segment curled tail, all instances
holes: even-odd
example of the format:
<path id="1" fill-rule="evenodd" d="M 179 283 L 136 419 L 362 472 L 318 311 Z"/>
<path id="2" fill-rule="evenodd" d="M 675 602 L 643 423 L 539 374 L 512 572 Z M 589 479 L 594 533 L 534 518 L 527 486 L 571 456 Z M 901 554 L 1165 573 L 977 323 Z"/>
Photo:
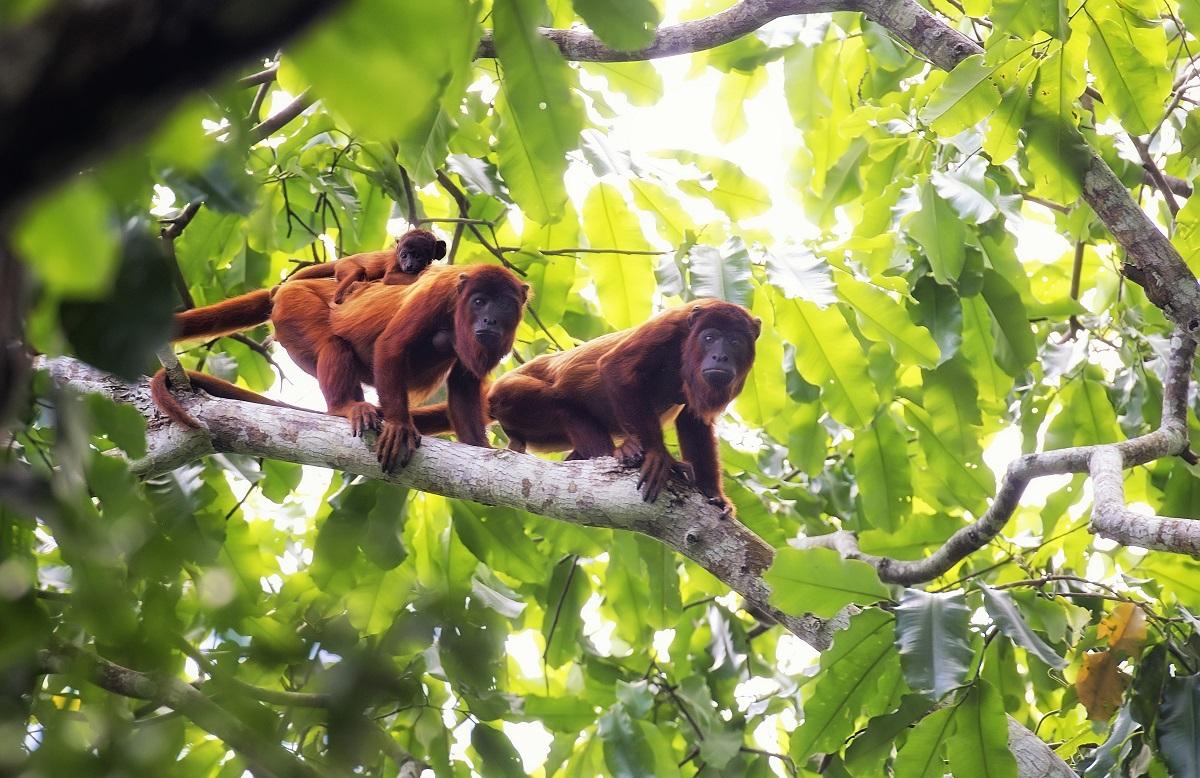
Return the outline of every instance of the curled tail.
<path id="1" fill-rule="evenodd" d="M 208 374 L 187 370 L 187 374 L 193 386 L 199 388 L 216 397 L 298 410 L 308 410 L 272 399 Z M 157 407 L 171 420 L 189 428 L 200 429 L 202 425 L 185 410 L 171 391 L 169 378 L 165 370 L 161 369 L 152 377 L 150 384 L 151 396 Z"/>
<path id="2" fill-rule="evenodd" d="M 240 331 L 268 321 L 271 315 L 273 306 L 272 301 L 274 289 L 262 289 L 214 304 L 177 313 L 174 318 L 175 326 L 174 340 L 186 340 L 201 337 L 215 337 Z"/>
<path id="3" fill-rule="evenodd" d="M 431 435 L 453 431 L 452 423 L 449 416 L 448 405 L 445 401 L 431 405 L 415 408 L 410 411 L 414 423 L 421 435 Z"/>

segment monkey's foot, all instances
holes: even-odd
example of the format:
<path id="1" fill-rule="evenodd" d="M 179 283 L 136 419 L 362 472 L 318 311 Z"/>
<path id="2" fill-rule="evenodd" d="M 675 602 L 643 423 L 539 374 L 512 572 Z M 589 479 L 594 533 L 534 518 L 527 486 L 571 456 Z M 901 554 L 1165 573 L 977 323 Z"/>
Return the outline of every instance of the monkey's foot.
<path id="1" fill-rule="evenodd" d="M 407 465 L 416 449 L 420 446 L 420 434 L 413 423 L 402 424 L 385 420 L 376 444 L 377 457 L 382 470 L 386 473 L 393 471 L 397 466 L 402 467 Z"/>
<path id="2" fill-rule="evenodd" d="M 360 401 L 347 406 L 341 414 L 346 417 L 350 424 L 352 435 L 359 438 L 369 430 L 378 430 L 381 422 L 381 416 L 378 408 L 372 404 L 364 401 Z"/>
<path id="3" fill-rule="evenodd" d="M 694 479 L 692 468 L 690 464 L 676 460 L 666 451 L 644 451 L 638 484 L 638 488 L 642 490 L 643 500 L 647 502 L 654 502 L 670 478 L 674 477 L 688 484 L 692 483 Z"/>
<path id="4" fill-rule="evenodd" d="M 641 466 L 645 458 L 645 452 L 640 442 L 631 437 L 627 437 L 621 445 L 615 450 L 614 455 L 620 464 L 627 467 L 636 467 Z"/>

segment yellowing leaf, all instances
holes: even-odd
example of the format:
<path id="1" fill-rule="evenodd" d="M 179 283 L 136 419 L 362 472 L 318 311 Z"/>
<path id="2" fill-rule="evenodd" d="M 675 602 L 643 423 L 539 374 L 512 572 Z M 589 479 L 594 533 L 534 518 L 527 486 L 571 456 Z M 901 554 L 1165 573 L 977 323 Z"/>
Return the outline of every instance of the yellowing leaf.
<path id="1" fill-rule="evenodd" d="M 1113 653 L 1126 656 L 1137 656 L 1146 642 L 1147 632 L 1147 623 L 1144 611 L 1133 603 L 1121 602 L 1116 605 L 1111 613 L 1106 616 L 1097 627 L 1097 638 L 1107 641 Z"/>
<path id="2" fill-rule="evenodd" d="M 1129 678 L 1120 670 L 1115 655 L 1108 651 L 1087 653 L 1075 681 L 1075 688 L 1080 701 L 1087 711 L 1089 720 L 1107 721 L 1121 704 Z"/>

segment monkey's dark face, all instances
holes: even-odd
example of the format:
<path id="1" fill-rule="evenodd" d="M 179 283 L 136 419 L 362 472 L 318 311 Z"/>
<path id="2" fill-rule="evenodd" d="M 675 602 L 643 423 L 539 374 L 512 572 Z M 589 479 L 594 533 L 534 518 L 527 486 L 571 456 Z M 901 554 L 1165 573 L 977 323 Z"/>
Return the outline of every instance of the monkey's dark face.
<path id="1" fill-rule="evenodd" d="M 742 328 L 725 326 L 706 326 L 695 334 L 699 353 L 699 369 L 704 380 L 714 388 L 723 389 L 729 386 L 738 377 L 745 374 L 752 363 L 754 354 L 753 341 Z"/>
<path id="2" fill-rule="evenodd" d="M 436 259 L 440 259 L 446 255 L 446 243 L 431 233 L 425 230 L 412 230 L 401 237 L 396 248 L 396 267 L 403 273 L 417 275 L 424 271 Z"/>
<path id="3" fill-rule="evenodd" d="M 467 298 L 472 324 L 472 334 L 480 344 L 490 348 L 498 346 L 505 340 L 511 340 L 512 334 L 520 320 L 523 300 L 519 300 L 506 290 L 498 290 L 485 287 L 468 293 Z"/>

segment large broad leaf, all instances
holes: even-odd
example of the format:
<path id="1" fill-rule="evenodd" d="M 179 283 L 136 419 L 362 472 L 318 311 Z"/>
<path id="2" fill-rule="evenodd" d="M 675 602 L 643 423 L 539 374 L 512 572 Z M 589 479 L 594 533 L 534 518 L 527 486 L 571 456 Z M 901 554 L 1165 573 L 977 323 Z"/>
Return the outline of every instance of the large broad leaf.
<path id="1" fill-rule="evenodd" d="M 896 531 L 910 512 L 913 492 L 910 465 L 905 435 L 897 419 L 891 412 L 884 410 L 878 415 L 873 423 L 862 429 L 856 430 L 852 445 L 855 479 L 864 525 L 890 532 Z"/>
<path id="2" fill-rule="evenodd" d="M 785 612 L 797 613 L 810 612 L 821 617 L 832 617 L 848 604 L 866 605 L 888 598 L 889 592 L 881 582 L 874 568 L 865 562 L 843 559 L 835 550 L 822 548 L 803 549 L 785 548 L 778 551 L 764 578 L 772 588 L 771 602 Z"/>
<path id="3" fill-rule="evenodd" d="M 792 405 L 787 398 L 783 366 L 785 357 L 783 343 L 776 326 L 774 310 L 766 291 L 755 294 L 751 313 L 761 319 L 762 330 L 755 344 L 755 359 L 742 390 L 735 401 L 738 414 L 749 423 L 764 427 L 777 421 L 787 405 Z"/>
<path id="4" fill-rule="evenodd" d="M 1024 305 L 1017 290 L 1002 276 L 993 270 L 984 270 L 982 294 L 996 324 L 996 362 L 1011 375 L 1019 376 L 1036 357 L 1036 347 Z"/>
<path id="5" fill-rule="evenodd" d="M 73 179 L 57 190 L 34 202 L 15 232 L 16 245 L 50 292 L 63 297 L 100 297 L 110 288 L 118 267 L 118 227 L 103 192 L 90 175 Z"/>
<path id="6" fill-rule="evenodd" d="M 864 428 L 874 416 L 880 400 L 868 373 L 866 356 L 836 307 L 821 308 L 804 300 L 787 300 L 777 295 L 775 305 L 780 331 L 784 339 L 795 346 L 797 370 L 804 379 L 820 389 L 822 402 L 835 419 L 855 429 Z"/>
<path id="7" fill-rule="evenodd" d="M 403 609 L 414 597 L 416 592 L 414 572 L 409 565 L 402 565 L 391 570 L 374 570 L 359 577 L 358 585 L 345 595 L 344 602 L 351 624 L 364 634 L 373 635 L 381 634 L 391 627 Z"/>
<path id="8" fill-rule="evenodd" d="M 1008 726 L 1001 696 L 985 681 L 978 679 L 954 712 L 954 734 L 946 741 L 951 772 L 956 776 L 971 776 L 975 778 L 1017 778 L 1017 765 L 1008 745 Z"/>
<path id="9" fill-rule="evenodd" d="M 1164 689 L 1163 703 L 1157 727 L 1159 749 L 1172 775 L 1185 776 L 1200 775 L 1200 674 L 1168 679 Z"/>
<path id="10" fill-rule="evenodd" d="M 1120 658 L 1110 651 L 1098 651 L 1085 654 L 1075 681 L 1075 690 L 1080 701 L 1087 711 L 1089 720 L 1106 721 L 1110 719 L 1122 702 L 1130 678 L 1119 668 Z"/>
<path id="11" fill-rule="evenodd" d="M 998 185 L 986 176 L 988 164 L 982 156 L 974 156 L 956 168 L 946 171 L 933 171 L 931 181 L 939 195 L 949 202 L 964 222 L 971 224 L 981 224 L 990 220 L 1000 212 L 1001 197 Z M 1015 196 L 1006 196 L 1009 201 L 1020 200 Z"/>
<path id="12" fill-rule="evenodd" d="M 663 81 L 655 66 L 649 61 L 637 62 L 581 63 L 585 71 L 596 73 L 605 78 L 610 89 L 622 93 L 634 106 L 652 106 L 663 96 Z"/>
<path id="13" fill-rule="evenodd" d="M 676 151 L 671 154 L 682 162 L 695 164 L 707 177 L 702 180 L 686 180 L 679 183 L 679 188 L 689 194 L 707 199 L 716 207 L 721 210 L 734 222 L 762 214 L 771 207 L 772 198 L 766 187 L 745 175 L 741 167 L 731 161 L 716 157 L 695 154 L 690 152 Z"/>
<path id="14" fill-rule="evenodd" d="M 1083 88 L 1083 36 L 1076 35 L 1040 62 L 1034 97 L 1025 126 L 1027 138 L 1025 147 L 1034 181 L 1036 194 L 1064 205 L 1071 205 L 1079 198 L 1081 181 L 1089 159 L 1087 147 L 1076 127 L 1075 102 Z"/>
<path id="15" fill-rule="evenodd" d="M 363 136 L 382 141 L 397 140 L 402 147 L 420 147 L 431 133 L 442 105 L 456 109 L 467 79 L 478 36 L 479 3 L 468 0 L 447 0 L 431 3 L 420 0 L 356 0 L 347 9 L 315 28 L 314 33 L 288 54 L 325 104 Z"/>
<path id="16" fill-rule="evenodd" d="M 987 498 L 994 492 L 995 477 L 983 463 L 979 439 L 980 412 L 973 400 L 975 393 L 974 384 L 961 357 L 942 364 L 935 371 L 924 371 L 924 407 L 906 406 L 906 419 L 917 432 L 918 440 L 929 464 L 962 506 L 978 515 L 985 507 Z"/>
<path id="17" fill-rule="evenodd" d="M 558 668 L 575 657 L 579 650 L 582 626 L 581 609 L 591 590 L 590 582 L 586 572 L 580 569 L 576 557 L 568 556 L 555 566 L 548 585 L 544 604 L 545 610 L 542 626 L 542 634 L 546 642 L 544 660 L 552 667 Z"/>
<path id="18" fill-rule="evenodd" d="M 493 9 L 497 56 L 503 71 L 503 87 L 495 105 L 501 122 L 497 129 L 499 169 L 513 197 L 529 217 L 541 224 L 549 224 L 560 219 L 567 198 L 563 177 L 567 164 L 567 153 L 578 147 L 584 123 L 581 103 L 572 89 L 573 73 L 567 66 L 556 46 L 537 32 L 536 17 L 543 4 L 540 0 L 498 0 Z"/>
<path id="19" fill-rule="evenodd" d="M 957 64 L 919 113 L 920 120 L 931 125 L 935 131 L 944 136 L 954 135 L 973 125 L 993 111 L 1000 101 L 1000 92 L 991 78 L 997 67 L 985 63 L 983 53 L 967 57 Z"/>
<path id="20" fill-rule="evenodd" d="M 695 296 L 725 300 L 744 306 L 748 305 L 752 292 L 750 256 L 742 239 L 736 236 L 726 241 L 719 249 L 708 246 L 694 246 L 689 253 L 689 262 L 692 290 Z"/>
<path id="21" fill-rule="evenodd" d="M 903 306 L 879 288 L 862 282 L 845 273 L 837 273 L 837 295 L 852 307 L 856 313 L 864 335 L 871 339 L 887 342 L 897 360 L 902 363 L 933 367 L 940 361 L 940 351 L 927 329 L 914 323 Z"/>
<path id="22" fill-rule="evenodd" d="M 660 186 L 652 182 L 633 178 L 628 183 L 633 195 L 635 205 L 640 209 L 651 214 L 657 226 L 659 234 L 673 246 L 677 246 L 685 242 L 685 233 L 689 230 L 695 230 L 693 220 L 683 209 L 678 200 L 671 196 Z"/>
<path id="23" fill-rule="evenodd" d="M 658 7 L 650 0 L 573 0 L 575 9 L 593 31 L 606 43 L 615 49 L 623 51 L 633 51 L 647 46 L 654 40 L 656 28 L 661 17 Z"/>
<path id="24" fill-rule="evenodd" d="M 964 226 L 951 205 L 939 195 L 931 182 L 924 182 L 918 189 L 919 209 L 908 217 L 906 228 L 909 234 L 923 248 L 938 284 L 951 284 L 957 281 L 966 260 L 965 244 L 966 236 Z"/>
<path id="25" fill-rule="evenodd" d="M 743 135 L 749 127 L 745 110 L 745 102 L 757 95 L 767 81 L 767 70 L 760 67 L 747 72 L 732 70 L 723 75 L 716 94 L 716 101 L 712 111 L 713 131 L 719 141 L 728 143 Z"/>
<path id="26" fill-rule="evenodd" d="M 617 625 L 617 634 L 630 645 L 637 645 L 649 634 L 651 603 L 646 571 L 638 543 L 632 533 L 622 531 L 614 533 L 610 549 L 605 581 L 606 610 L 613 618 Z"/>
<path id="27" fill-rule="evenodd" d="M 898 659 L 891 641 L 891 616 L 880 609 L 868 609 L 852 618 L 848 628 L 835 634 L 832 647 L 821 655 L 821 670 L 804 702 L 804 721 L 792 735 L 790 756 L 799 763 L 813 753 L 839 750 L 861 716 L 875 716 L 894 710 L 906 689 L 903 682 L 897 682 L 900 671 Z M 884 690 L 894 691 L 890 697 Z"/>
<path id="28" fill-rule="evenodd" d="M 661 542 L 636 533 L 632 537 L 636 545 L 647 575 L 643 580 L 645 586 L 647 607 L 646 614 L 647 622 L 652 629 L 659 630 L 674 626 L 679 618 L 682 606 L 677 565 L 678 559 L 674 551 Z"/>
<path id="29" fill-rule="evenodd" d="M 945 774 L 945 745 L 953 730 L 953 719 L 954 709 L 949 707 L 934 711 L 917 723 L 909 733 L 903 746 L 899 749 L 894 766 L 894 778 L 942 778 Z"/>
<path id="30" fill-rule="evenodd" d="M 1167 45 L 1163 27 L 1159 24 L 1145 25 L 1120 3 L 1113 3 L 1081 8 L 1090 36 L 1088 61 L 1100 91 L 1104 96 L 1104 104 L 1116 113 L 1127 130 L 1134 135 L 1146 134 L 1156 127 L 1172 83 L 1172 76 L 1167 67 Z"/>
<path id="31" fill-rule="evenodd" d="M 895 638 L 906 680 L 911 688 L 938 700 L 962 684 L 967 676 L 972 655 L 969 626 L 970 612 L 962 593 L 928 593 L 914 589 L 907 589 L 895 611 L 896 619 Z"/>
<path id="32" fill-rule="evenodd" d="M 767 260 L 767 276 L 772 285 L 776 287 L 788 298 L 801 298 L 823 306 L 836 302 L 838 298 L 834 291 L 830 265 L 826 260 L 807 249 L 798 247 L 790 247 L 769 254 Z"/>
<path id="33" fill-rule="evenodd" d="M 651 300 L 655 285 L 652 257 L 642 255 L 588 254 L 587 264 L 595 279 L 601 307 L 608 322 L 617 329 L 632 327 L 645 321 L 651 313 Z M 649 248 L 641 231 L 637 217 L 628 207 L 620 192 L 611 184 L 599 183 L 588 193 L 582 215 L 589 244 L 595 248 L 641 250 Z"/>
<path id="34" fill-rule="evenodd" d="M 478 756 L 476 766 L 483 778 L 520 778 L 526 774 L 519 755 L 509 739 L 501 731 L 481 722 L 476 722 L 471 733 L 471 744 Z"/>
<path id="35" fill-rule="evenodd" d="M 1065 668 L 1068 663 L 1031 629 L 1007 592 L 978 584 L 983 594 L 985 607 L 989 615 L 1005 635 L 1015 643 L 1028 651 L 1047 665 L 1060 669 Z"/>
<path id="36" fill-rule="evenodd" d="M 654 750 L 647 741 L 643 730 L 622 707 L 615 707 L 601 718 L 598 727 L 598 732 L 603 742 L 604 761 L 609 773 L 616 778 L 634 778 L 654 774 L 655 759 Z"/>
<path id="37" fill-rule="evenodd" d="M 525 533 L 520 511 L 495 507 L 485 509 L 474 503 L 456 500 L 452 504 L 452 513 L 456 532 L 470 551 L 480 560 L 492 567 L 525 582 L 540 583 L 546 579 L 546 560 Z"/>

